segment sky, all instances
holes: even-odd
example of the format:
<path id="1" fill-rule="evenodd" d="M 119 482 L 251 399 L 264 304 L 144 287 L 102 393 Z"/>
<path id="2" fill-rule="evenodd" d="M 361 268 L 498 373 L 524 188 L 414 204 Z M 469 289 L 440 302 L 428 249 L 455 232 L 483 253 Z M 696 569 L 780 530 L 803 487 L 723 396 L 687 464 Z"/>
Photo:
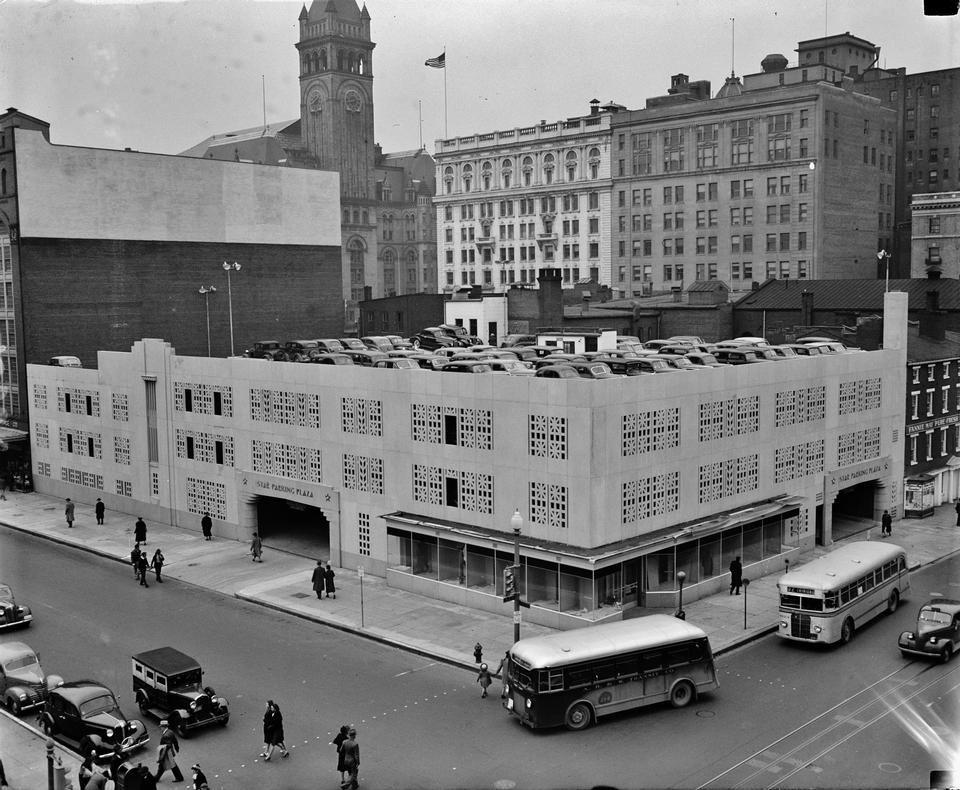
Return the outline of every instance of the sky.
<path id="1" fill-rule="evenodd" d="M 781 52 L 795 66 L 797 41 L 848 32 L 881 46 L 880 66 L 905 68 L 912 73 L 960 66 L 960 24 L 957 17 L 924 17 L 921 0 L 512 0 L 367 0 L 375 49 L 373 59 L 376 138 L 386 152 L 424 147 L 432 153 L 437 139 L 529 125 L 586 114 L 592 98 L 640 109 L 648 97 L 666 94 L 673 73 L 710 81 L 715 94 L 732 68 L 738 75 L 757 72 L 764 55 Z M 0 108 L 13 107 L 51 123 L 52 143 L 177 154 L 215 133 L 263 125 L 291 120 L 299 116 L 297 37 L 301 3 L 282 0 L 186 0 L 182 2 L 44 2 L 40 0 L 0 0 Z M 426 68 L 423 61 L 446 51 L 446 70 Z"/>

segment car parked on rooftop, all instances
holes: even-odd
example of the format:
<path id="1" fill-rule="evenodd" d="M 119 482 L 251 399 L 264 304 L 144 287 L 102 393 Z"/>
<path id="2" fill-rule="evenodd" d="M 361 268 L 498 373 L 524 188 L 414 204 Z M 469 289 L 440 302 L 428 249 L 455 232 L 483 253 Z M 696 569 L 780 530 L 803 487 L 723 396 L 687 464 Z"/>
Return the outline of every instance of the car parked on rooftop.
<path id="1" fill-rule="evenodd" d="M 786 348 L 789 348 L 793 350 L 796 356 L 802 357 L 821 356 L 821 348 L 816 344 L 798 344 L 784 344 Z"/>
<path id="2" fill-rule="evenodd" d="M 78 357 L 69 355 L 58 355 L 58 356 L 49 357 L 48 364 L 52 366 L 65 367 L 71 367 L 78 368 L 82 367 L 81 361 Z"/>
<path id="3" fill-rule="evenodd" d="M 579 374 L 570 364 L 563 363 L 543 366 L 536 370 L 535 377 L 550 378 L 581 379 Z"/>
<path id="4" fill-rule="evenodd" d="M 720 364 L 736 365 L 766 362 L 768 360 L 755 349 L 750 347 L 722 348 L 718 347 L 714 352 L 714 356 Z"/>
<path id="5" fill-rule="evenodd" d="M 667 340 L 676 343 L 682 343 L 687 344 L 687 343 L 699 346 L 703 345 L 707 345 L 703 338 L 699 336 L 678 335 L 676 336 L 670 336 Z"/>
<path id="6" fill-rule="evenodd" d="M 669 366 L 682 371 L 703 371 L 709 369 L 703 366 L 695 365 L 683 355 L 658 353 L 652 358 L 664 360 Z"/>
<path id="7" fill-rule="evenodd" d="M 354 361 L 351 356 L 344 352 L 336 353 L 318 353 L 311 358 L 310 362 L 314 364 L 345 365 L 353 365 Z"/>
<path id="8" fill-rule="evenodd" d="M 595 360 L 583 362 L 573 362 L 569 364 L 575 370 L 581 378 L 596 379 L 601 379 L 620 378 L 621 376 L 613 373 L 611 369 L 606 363 Z"/>
<path id="9" fill-rule="evenodd" d="M 707 367 L 721 367 L 722 365 L 713 354 L 699 351 L 691 351 L 684 355 L 693 365 Z"/>
<path id="10" fill-rule="evenodd" d="M 268 360 L 273 361 L 281 361 L 285 359 L 285 355 L 283 347 L 279 341 L 273 340 L 262 340 L 254 342 L 252 346 L 244 352 L 244 356 L 251 358 Z"/>
<path id="11" fill-rule="evenodd" d="M 388 357 L 389 358 L 377 360 L 372 367 L 379 369 L 392 369 L 396 370 L 407 369 L 423 370 L 419 364 L 414 360 L 406 358 L 402 358 Z"/>
<path id="12" fill-rule="evenodd" d="M 500 343 L 500 348 L 508 348 L 518 346 L 526 346 L 535 345 L 537 340 L 537 336 L 532 334 L 507 334 Z"/>
<path id="13" fill-rule="evenodd" d="M 284 344 L 284 352 L 286 361 L 303 363 L 309 362 L 312 356 L 320 352 L 319 345 L 316 340 L 293 340 Z"/>
<path id="14" fill-rule="evenodd" d="M 557 352 L 540 358 L 532 362 L 537 369 L 542 367 L 560 363 L 583 362 L 589 361 L 586 357 L 576 354 L 569 354 L 561 352 Z"/>
<path id="15" fill-rule="evenodd" d="M 533 346 L 524 346 L 518 345 L 500 349 L 502 353 L 502 358 L 506 359 L 508 354 L 519 360 L 531 362 L 538 358 L 536 350 Z"/>
<path id="16" fill-rule="evenodd" d="M 390 339 L 385 336 L 365 336 L 360 339 L 368 349 L 386 353 L 395 350 L 396 348 Z"/>
<path id="17" fill-rule="evenodd" d="M 643 343 L 643 347 L 648 350 L 659 351 L 661 347 L 672 345 L 674 341 L 665 339 L 651 339 Z"/>
<path id="18" fill-rule="evenodd" d="M 662 372 L 678 372 L 661 360 L 649 360 L 640 357 L 630 358 L 608 357 L 595 357 L 592 361 L 605 363 L 613 373 L 622 376 L 639 376 Z"/>
<path id="19" fill-rule="evenodd" d="M 458 347 L 463 347 L 457 341 L 455 337 L 438 327 L 426 327 L 410 338 L 412 344 L 415 349 L 436 350 L 441 348 Z"/>
<path id="20" fill-rule="evenodd" d="M 342 353 L 351 359 L 355 365 L 368 367 L 372 367 L 377 361 L 382 360 L 391 359 L 384 352 L 367 349 L 363 350 L 345 349 Z"/>
<path id="21" fill-rule="evenodd" d="M 505 373 L 511 375 L 532 376 L 536 373 L 532 363 L 514 359 L 512 360 L 495 358 L 485 360 L 493 373 Z"/>
<path id="22" fill-rule="evenodd" d="M 40 725 L 45 735 L 57 739 L 84 755 L 95 753 L 97 759 L 103 761 L 113 754 L 116 746 L 125 755 L 145 746 L 149 741 L 149 736 L 143 721 L 128 719 L 121 710 L 114 694 L 109 688 L 93 680 L 81 680 L 65 683 L 50 691 L 40 717 Z"/>
<path id="23" fill-rule="evenodd" d="M 394 348 L 400 350 L 413 348 L 412 344 L 409 340 L 405 339 L 398 335 L 386 335 L 385 337 L 393 344 Z"/>
<path id="24" fill-rule="evenodd" d="M 769 347 L 776 354 L 781 357 L 789 359 L 797 357 L 796 351 L 791 347 L 787 345 L 773 345 Z"/>
<path id="25" fill-rule="evenodd" d="M 450 361 L 437 368 L 440 372 L 449 373 L 465 373 L 472 374 L 491 373 L 492 369 L 486 360 L 462 360 L 458 361 Z"/>
<path id="26" fill-rule="evenodd" d="M 329 339 L 320 339 L 316 340 L 318 350 L 322 353 L 335 353 L 343 351 L 344 347 L 340 340 L 327 338 Z"/>
<path id="27" fill-rule="evenodd" d="M 351 337 L 339 338 L 344 350 L 352 350 L 363 351 L 368 350 L 367 346 L 359 338 Z"/>
<path id="28" fill-rule="evenodd" d="M 17 716 L 26 711 L 43 706 L 50 690 L 62 684 L 64 679 L 57 675 L 46 675 L 41 667 L 38 654 L 26 643 L 15 641 L 0 643 L 0 695 L 3 701 L 3 705 L 12 715 Z"/>
<path id="29" fill-rule="evenodd" d="M 445 324 L 440 324 L 438 328 L 447 333 L 461 346 L 466 347 L 483 344 L 484 340 L 474 335 L 470 335 L 466 327 L 456 324 Z"/>

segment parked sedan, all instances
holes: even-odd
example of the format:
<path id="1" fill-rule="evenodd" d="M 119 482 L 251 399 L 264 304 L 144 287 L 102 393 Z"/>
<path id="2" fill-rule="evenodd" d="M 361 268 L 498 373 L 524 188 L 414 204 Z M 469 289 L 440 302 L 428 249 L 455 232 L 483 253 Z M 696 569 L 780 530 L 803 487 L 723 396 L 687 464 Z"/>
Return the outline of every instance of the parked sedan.
<path id="1" fill-rule="evenodd" d="M 377 361 L 382 360 L 391 359 L 386 354 L 380 351 L 346 349 L 342 354 L 352 359 L 353 363 L 361 366 L 372 367 Z"/>
<path id="2" fill-rule="evenodd" d="M 285 359 L 284 351 L 279 341 L 273 340 L 261 340 L 254 343 L 252 347 L 244 352 L 244 356 L 251 358 L 264 359 L 271 361 L 279 361 Z"/>
<path id="3" fill-rule="evenodd" d="M 411 342 L 415 349 L 434 350 L 442 348 L 461 346 L 452 335 L 437 327 L 426 327 L 412 337 Z"/>
<path id="4" fill-rule="evenodd" d="M 144 746 L 150 741 L 144 722 L 137 720 L 130 720 L 123 714 L 112 691 L 108 688 L 92 680 L 82 680 L 62 684 L 50 692 L 40 720 L 41 729 L 49 737 L 54 737 L 84 755 L 95 752 L 98 760 L 107 759 L 118 745 L 124 755 Z"/>
<path id="5" fill-rule="evenodd" d="M 581 378 L 596 379 L 602 379 L 619 378 L 620 376 L 611 372 L 611 368 L 605 363 L 594 360 L 587 362 L 573 362 L 569 364 L 578 374 Z"/>
<path id="6" fill-rule="evenodd" d="M 707 367 L 722 367 L 721 364 L 713 354 L 699 351 L 690 351 L 684 355 L 693 365 Z"/>
<path id="7" fill-rule="evenodd" d="M 563 363 L 559 364 L 544 366 L 538 369 L 535 374 L 536 377 L 549 378 L 581 379 L 579 374 L 570 364 Z"/>
<path id="8" fill-rule="evenodd" d="M 288 341 L 284 346 L 285 361 L 304 363 L 310 361 L 313 356 L 320 352 L 319 345 L 316 340 L 309 340 L 304 339 L 298 340 Z"/>
<path id="9" fill-rule="evenodd" d="M 501 348 L 517 347 L 528 346 L 536 344 L 536 335 L 528 334 L 507 334 L 500 343 Z"/>
<path id="10" fill-rule="evenodd" d="M 343 352 L 337 353 L 318 353 L 311 358 L 310 362 L 314 364 L 353 365 L 354 361 L 349 355 Z"/>
<path id="11" fill-rule="evenodd" d="M 45 675 L 39 661 L 39 656 L 26 644 L 22 642 L 0 643 L 0 690 L 5 708 L 16 717 L 26 710 L 43 706 L 50 690 L 62 684 L 64 679 L 57 675 Z"/>
<path id="12" fill-rule="evenodd" d="M 415 360 L 407 358 L 400 358 L 388 357 L 390 358 L 377 360 L 372 367 L 382 369 L 408 369 L 421 370 L 423 369 Z"/>
<path id="13" fill-rule="evenodd" d="M 492 369 L 486 360 L 464 360 L 460 361 L 452 361 L 442 365 L 438 370 L 447 373 L 465 373 L 472 374 L 491 373 Z"/>
<path id="14" fill-rule="evenodd" d="M 367 346 L 358 338 L 340 338 L 340 342 L 343 346 L 343 350 L 356 350 L 361 351 L 368 350 Z"/>
<path id="15" fill-rule="evenodd" d="M 505 373 L 510 375 L 533 376 L 536 371 L 531 363 L 515 359 L 511 360 L 505 359 L 487 359 L 486 362 L 494 373 Z"/>
<path id="16" fill-rule="evenodd" d="M 8 585 L 0 584 L 0 630 L 4 630 L 29 626 L 33 618 L 31 610 L 29 606 L 17 604 L 12 590 Z"/>
<path id="17" fill-rule="evenodd" d="M 342 352 L 344 348 L 343 344 L 338 339 L 318 339 L 316 341 L 318 349 L 321 353 L 335 353 Z"/>
<path id="18" fill-rule="evenodd" d="M 385 336 L 393 345 L 394 349 L 402 350 L 405 349 L 412 349 L 413 347 L 411 342 L 397 335 L 387 335 Z"/>
<path id="19" fill-rule="evenodd" d="M 360 339 L 369 350 L 380 351 L 386 353 L 396 349 L 395 345 L 385 336 L 365 336 Z"/>

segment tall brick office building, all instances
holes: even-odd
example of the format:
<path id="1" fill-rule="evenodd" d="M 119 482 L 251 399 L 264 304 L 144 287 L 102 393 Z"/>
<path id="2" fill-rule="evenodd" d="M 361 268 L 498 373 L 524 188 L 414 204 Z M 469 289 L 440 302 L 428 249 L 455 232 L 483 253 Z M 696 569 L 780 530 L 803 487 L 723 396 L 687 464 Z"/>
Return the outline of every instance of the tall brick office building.
<path id="1" fill-rule="evenodd" d="M 344 319 L 340 295 L 340 208 L 338 174 L 135 152 L 51 145 L 47 123 L 11 109 L 0 116 L 0 273 L 2 278 L 3 420 L 22 419 L 27 410 L 25 364 L 46 362 L 51 355 L 77 355 L 85 365 L 95 364 L 98 350 L 126 350 L 141 337 L 163 337 L 184 354 L 208 355 L 208 308 L 210 354 L 223 357 L 231 353 L 231 318 L 235 351 L 239 354 L 251 341 L 276 334 L 279 340 L 339 334 Z M 221 264 L 236 261 L 242 268 L 231 272 L 231 288 Z M 204 295 L 198 289 L 214 285 L 217 291 Z"/>

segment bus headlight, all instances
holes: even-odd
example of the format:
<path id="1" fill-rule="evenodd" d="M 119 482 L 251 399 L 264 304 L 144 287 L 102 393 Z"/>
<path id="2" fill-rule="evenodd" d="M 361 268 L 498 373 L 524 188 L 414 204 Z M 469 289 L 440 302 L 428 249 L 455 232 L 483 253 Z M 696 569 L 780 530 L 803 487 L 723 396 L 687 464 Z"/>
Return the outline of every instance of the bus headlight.
<path id="1" fill-rule="evenodd" d="M 529 710 L 532 706 L 532 700 L 528 698 L 525 701 L 525 707 Z"/>
<path id="2" fill-rule="evenodd" d="M 506 704 L 506 709 L 511 712 L 514 708 L 514 701 L 512 698 L 508 698 Z"/>
<path id="3" fill-rule="evenodd" d="M 788 622 L 785 620 L 781 620 L 780 623 L 780 627 L 783 628 L 787 628 L 788 626 Z"/>
<path id="4" fill-rule="evenodd" d="M 812 629 L 813 632 L 818 633 L 818 634 L 822 632 L 822 627 L 815 625 Z"/>

